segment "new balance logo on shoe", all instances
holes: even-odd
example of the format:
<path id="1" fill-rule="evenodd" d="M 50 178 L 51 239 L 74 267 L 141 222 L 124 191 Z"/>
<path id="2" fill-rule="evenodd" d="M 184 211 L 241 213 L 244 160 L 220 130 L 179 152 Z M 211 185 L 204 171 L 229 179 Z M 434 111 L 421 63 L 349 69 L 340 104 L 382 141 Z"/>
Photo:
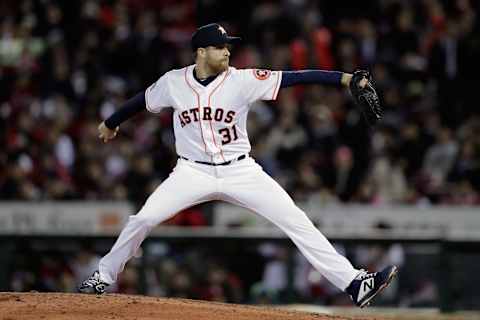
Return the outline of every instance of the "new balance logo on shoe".
<path id="1" fill-rule="evenodd" d="M 371 279 L 366 279 L 362 281 L 360 288 L 360 291 L 358 295 L 358 299 L 360 300 L 370 291 L 374 288 L 374 278 L 369 278 Z"/>

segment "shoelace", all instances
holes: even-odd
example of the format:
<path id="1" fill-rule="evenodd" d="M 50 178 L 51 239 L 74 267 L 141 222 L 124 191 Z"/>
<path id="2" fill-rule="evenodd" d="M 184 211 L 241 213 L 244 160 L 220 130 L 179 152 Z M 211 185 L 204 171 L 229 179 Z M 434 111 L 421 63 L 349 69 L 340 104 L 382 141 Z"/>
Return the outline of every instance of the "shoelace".
<path id="1" fill-rule="evenodd" d="M 95 285 L 99 283 L 99 281 L 95 279 L 89 279 L 85 281 L 84 284 L 85 285 Z"/>
<path id="2" fill-rule="evenodd" d="M 84 282 L 85 285 L 96 285 L 101 283 L 101 281 L 97 276 L 96 278 L 95 276 L 90 278 L 85 281 Z"/>
<path id="3" fill-rule="evenodd" d="M 368 278 L 375 277 L 377 274 L 377 272 L 373 273 L 368 273 L 366 270 L 362 269 L 361 270 L 361 274 L 359 274 L 356 278 L 356 280 L 364 280 Z"/>

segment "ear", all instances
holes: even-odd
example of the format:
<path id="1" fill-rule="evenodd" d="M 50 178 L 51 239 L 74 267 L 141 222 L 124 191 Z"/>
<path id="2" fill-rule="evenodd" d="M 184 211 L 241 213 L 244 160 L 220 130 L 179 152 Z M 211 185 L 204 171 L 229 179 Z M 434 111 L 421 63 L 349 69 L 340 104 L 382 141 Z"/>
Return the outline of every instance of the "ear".
<path id="1" fill-rule="evenodd" d="M 197 51 L 197 56 L 200 57 L 204 58 L 206 55 L 206 49 L 204 48 L 198 48 Z"/>

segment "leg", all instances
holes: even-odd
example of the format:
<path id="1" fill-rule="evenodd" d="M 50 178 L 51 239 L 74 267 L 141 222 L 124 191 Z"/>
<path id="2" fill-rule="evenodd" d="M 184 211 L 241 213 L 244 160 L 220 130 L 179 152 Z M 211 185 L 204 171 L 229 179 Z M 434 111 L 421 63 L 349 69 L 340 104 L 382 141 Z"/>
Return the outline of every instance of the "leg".
<path id="1" fill-rule="evenodd" d="M 197 171 L 184 162 L 180 161 L 175 168 L 173 173 L 153 192 L 139 212 L 135 215 L 130 216 L 126 225 L 123 229 L 110 252 L 100 260 L 99 271 L 101 280 L 109 284 L 114 283 L 117 279 L 118 274 L 123 270 L 125 264 L 136 252 L 153 227 L 162 222 L 168 219 L 180 211 L 196 204 L 210 200 L 208 196 L 215 191 L 215 183 L 214 178 Z"/>
<path id="2" fill-rule="evenodd" d="M 269 176 L 256 163 L 238 162 L 235 174 L 230 178 L 226 177 L 223 190 L 227 196 L 225 200 L 241 205 L 260 214 L 281 228 L 291 239 L 302 253 L 319 272 L 340 289 L 344 290 L 361 271 L 355 269 L 347 259 L 338 253 L 324 236 L 313 224 L 303 211 L 296 206 L 288 194 Z"/>

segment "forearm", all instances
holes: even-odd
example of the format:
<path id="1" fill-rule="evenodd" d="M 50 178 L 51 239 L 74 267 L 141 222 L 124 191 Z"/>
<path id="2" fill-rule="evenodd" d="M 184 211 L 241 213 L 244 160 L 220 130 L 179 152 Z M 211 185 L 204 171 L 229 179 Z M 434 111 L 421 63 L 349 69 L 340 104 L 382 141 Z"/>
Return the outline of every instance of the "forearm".
<path id="1" fill-rule="evenodd" d="M 341 72 L 337 71 L 313 70 L 301 70 L 297 71 L 282 71 L 282 79 L 281 86 L 282 88 L 291 86 L 299 84 L 320 84 L 341 85 L 348 86 L 351 78 L 351 74 Z"/>
<path id="2" fill-rule="evenodd" d="M 106 127 L 112 130 L 118 126 L 125 121 L 131 118 L 145 109 L 145 103 L 146 105 L 145 97 L 145 93 L 146 92 L 142 91 L 129 100 L 124 104 L 114 113 L 110 117 L 104 121 Z"/>

